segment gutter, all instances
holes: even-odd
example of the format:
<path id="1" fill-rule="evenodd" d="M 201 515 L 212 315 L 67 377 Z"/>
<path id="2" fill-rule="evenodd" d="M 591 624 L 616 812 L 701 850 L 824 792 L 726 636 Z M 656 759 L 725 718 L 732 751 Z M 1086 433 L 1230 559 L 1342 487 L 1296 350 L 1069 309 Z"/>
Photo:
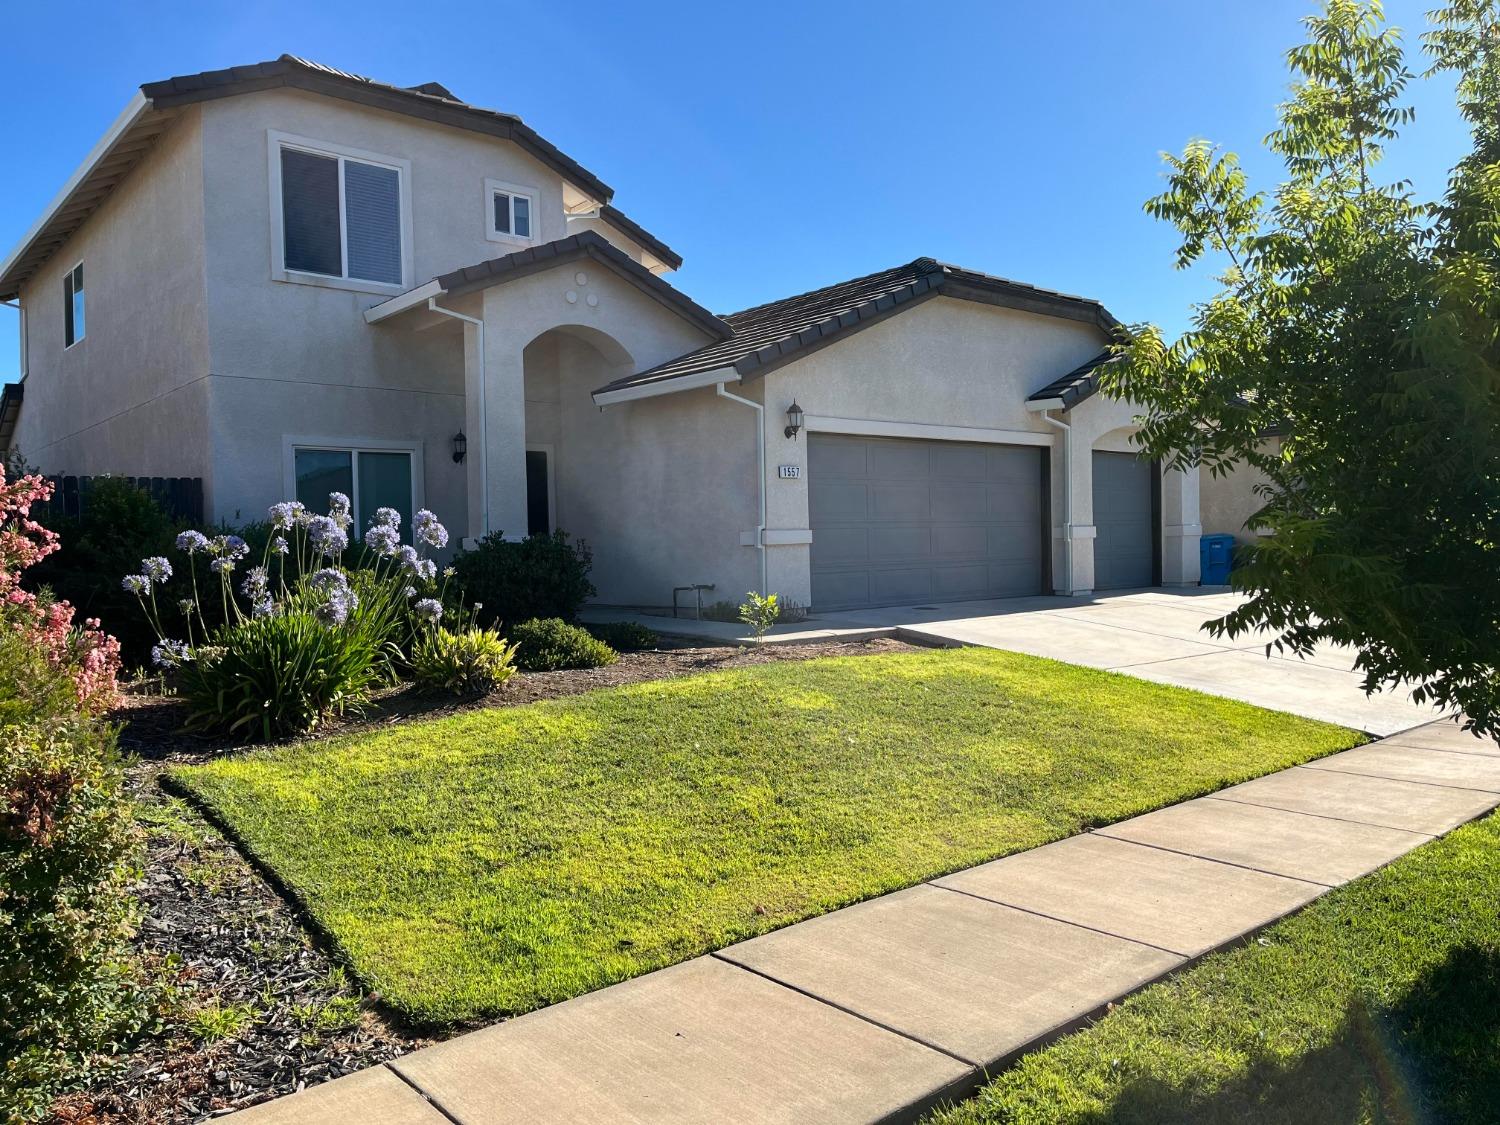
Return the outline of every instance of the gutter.
<path id="1" fill-rule="evenodd" d="M 489 498 L 489 481 L 487 469 L 487 424 L 484 321 L 437 305 L 437 296 L 428 296 L 427 307 L 433 313 L 455 319 L 475 327 L 477 336 L 480 431 L 479 436 L 479 459 L 481 511 L 481 537 L 489 535 L 490 529 Z"/>
<path id="2" fill-rule="evenodd" d="M 1064 554 L 1066 574 L 1065 593 L 1071 596 L 1075 592 L 1074 571 L 1074 549 L 1070 474 L 1071 460 L 1072 429 L 1070 425 L 1051 415 L 1049 411 L 1062 406 L 1061 400 L 1049 399 L 1027 404 L 1029 408 L 1038 414 L 1043 421 L 1062 431 L 1062 469 Z"/>
<path id="3" fill-rule="evenodd" d="M 763 597 L 767 592 L 767 561 L 765 535 L 767 520 L 766 451 L 764 416 L 764 405 L 728 392 L 723 382 L 718 382 L 717 395 L 750 408 L 757 412 L 757 437 L 759 501 L 759 521 L 756 531 L 756 546 L 760 553 L 760 592 Z"/>

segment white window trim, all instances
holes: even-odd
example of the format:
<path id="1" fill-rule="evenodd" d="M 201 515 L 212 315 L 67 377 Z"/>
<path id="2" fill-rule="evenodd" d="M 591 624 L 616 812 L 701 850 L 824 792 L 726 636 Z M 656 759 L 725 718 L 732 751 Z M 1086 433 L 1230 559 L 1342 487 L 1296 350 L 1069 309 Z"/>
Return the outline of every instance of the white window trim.
<path id="1" fill-rule="evenodd" d="M 404 452 L 410 454 L 412 469 L 411 491 L 411 516 L 425 506 L 425 495 L 423 442 L 419 440 L 397 440 L 370 438 L 352 438 L 347 436 L 283 435 L 283 497 L 289 499 L 296 498 L 295 454 L 300 449 L 346 452 L 353 454 L 364 452 Z M 352 460 L 353 483 L 350 497 L 352 510 L 356 515 L 359 511 L 358 483 L 359 477 L 357 466 Z M 352 529 L 351 542 L 364 530 Z"/>
<path id="2" fill-rule="evenodd" d="M 541 452 L 545 454 L 547 459 L 548 509 L 549 533 L 557 530 L 558 526 L 556 504 L 557 493 L 555 448 L 553 444 L 542 444 L 527 444 L 524 449 L 528 452 Z"/>
<path id="3" fill-rule="evenodd" d="M 484 212 L 485 236 L 489 241 L 523 246 L 533 245 L 538 242 L 539 215 L 538 210 L 538 189 L 533 186 L 518 185 L 495 179 L 485 178 L 484 183 Z M 493 199 L 496 192 L 503 192 L 512 196 L 522 196 L 528 198 L 531 229 L 532 233 L 527 237 L 499 231 L 495 227 Z"/>
<path id="4" fill-rule="evenodd" d="M 66 317 L 70 313 L 75 292 L 69 292 L 68 297 L 69 304 L 64 314 L 64 335 L 65 339 L 64 352 L 69 351 L 84 341 L 87 337 L 87 295 L 88 287 L 85 283 L 84 292 L 85 321 L 83 334 L 77 335 L 71 343 L 66 342 Z M 64 281 L 69 280 L 78 269 L 83 265 L 84 261 L 80 259 L 71 266 L 64 274 Z"/>
<path id="5" fill-rule="evenodd" d="M 267 130 L 270 205 L 271 280 L 369 293 L 398 294 L 405 291 L 414 275 L 412 203 L 411 196 L 411 161 L 404 159 L 273 130 Z M 327 157 L 340 157 L 396 170 L 399 177 L 402 281 L 395 284 L 332 276 L 286 269 L 284 263 L 284 221 L 282 205 L 281 154 L 283 146 Z M 347 245 L 345 226 L 344 165 L 339 161 L 339 208 L 341 253 L 346 253 Z"/>

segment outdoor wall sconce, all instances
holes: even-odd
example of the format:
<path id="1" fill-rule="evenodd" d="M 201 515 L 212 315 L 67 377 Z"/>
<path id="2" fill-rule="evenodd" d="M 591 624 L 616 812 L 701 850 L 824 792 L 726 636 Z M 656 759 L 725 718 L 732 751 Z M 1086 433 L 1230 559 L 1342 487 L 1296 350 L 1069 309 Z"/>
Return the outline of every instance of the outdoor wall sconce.
<path id="1" fill-rule="evenodd" d="M 804 412 L 795 400 L 786 411 L 788 423 L 784 430 L 785 437 L 795 440 L 798 433 L 803 427 Z"/>
<path id="2" fill-rule="evenodd" d="M 452 458 L 455 463 L 461 463 L 465 460 L 467 449 L 467 441 L 466 436 L 461 430 L 453 436 L 452 441 L 453 450 L 452 454 Z"/>

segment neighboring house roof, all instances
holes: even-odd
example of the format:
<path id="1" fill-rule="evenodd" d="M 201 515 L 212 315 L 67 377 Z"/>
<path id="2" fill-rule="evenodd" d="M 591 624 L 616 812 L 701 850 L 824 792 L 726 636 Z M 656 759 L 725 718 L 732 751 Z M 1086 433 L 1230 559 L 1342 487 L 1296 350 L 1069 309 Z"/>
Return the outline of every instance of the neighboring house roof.
<path id="1" fill-rule="evenodd" d="M 0 264 L 0 300 L 14 299 L 20 287 L 82 224 L 107 195 L 142 158 L 185 106 L 205 101 L 275 88 L 298 89 L 509 140 L 555 171 L 580 192 L 604 206 L 614 194 L 608 185 L 547 141 L 516 116 L 462 102 L 437 82 L 409 88 L 387 84 L 284 54 L 276 60 L 146 83 L 8 258 Z"/>
<path id="2" fill-rule="evenodd" d="M 611 226 L 636 242 L 671 270 L 681 269 L 683 258 L 669 246 L 610 204 L 602 204 L 599 214 L 600 220 Z"/>
<path id="3" fill-rule="evenodd" d="M 19 382 L 5 384 L 0 389 L 0 454 L 11 450 L 15 431 L 24 395 L 24 384 Z"/>
<path id="4" fill-rule="evenodd" d="M 934 296 L 940 295 L 1090 323 L 1113 335 L 1122 325 L 1098 302 L 968 270 L 925 257 L 897 267 L 723 316 L 734 336 L 641 372 L 618 379 L 595 391 L 594 397 L 600 404 L 697 386 L 708 373 L 732 369 L 735 379 L 755 378 Z"/>
<path id="5" fill-rule="evenodd" d="M 1120 360 L 1122 356 L 1111 350 L 1105 350 L 1073 370 L 1041 388 L 1028 397 L 1028 402 L 1036 404 L 1057 403 L 1059 409 L 1070 409 L 1077 403 L 1091 396 L 1097 391 L 1100 377 L 1106 367 Z"/>
<path id="6" fill-rule="evenodd" d="M 601 264 L 714 337 L 724 338 L 732 334 L 730 326 L 595 232 L 583 232 L 445 273 L 426 283 L 365 311 L 366 320 L 375 323 L 424 304 L 428 297 L 443 295 L 456 296 L 518 279 L 540 271 L 585 258 Z"/>

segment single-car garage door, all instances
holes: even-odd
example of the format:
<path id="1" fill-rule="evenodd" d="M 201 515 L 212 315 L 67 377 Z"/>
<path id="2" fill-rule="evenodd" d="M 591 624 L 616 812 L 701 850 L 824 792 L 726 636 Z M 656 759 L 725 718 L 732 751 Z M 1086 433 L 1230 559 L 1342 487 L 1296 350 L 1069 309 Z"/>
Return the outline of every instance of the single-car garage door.
<path id="1" fill-rule="evenodd" d="M 819 434 L 810 434 L 808 452 L 812 601 L 818 610 L 1036 594 L 1044 590 L 1046 561 L 1044 545 L 1045 448 Z"/>
<path id="2" fill-rule="evenodd" d="M 1151 586 L 1157 582 L 1155 465 L 1133 454 L 1093 451 L 1093 501 L 1096 536 L 1094 544 L 1095 590 Z"/>

